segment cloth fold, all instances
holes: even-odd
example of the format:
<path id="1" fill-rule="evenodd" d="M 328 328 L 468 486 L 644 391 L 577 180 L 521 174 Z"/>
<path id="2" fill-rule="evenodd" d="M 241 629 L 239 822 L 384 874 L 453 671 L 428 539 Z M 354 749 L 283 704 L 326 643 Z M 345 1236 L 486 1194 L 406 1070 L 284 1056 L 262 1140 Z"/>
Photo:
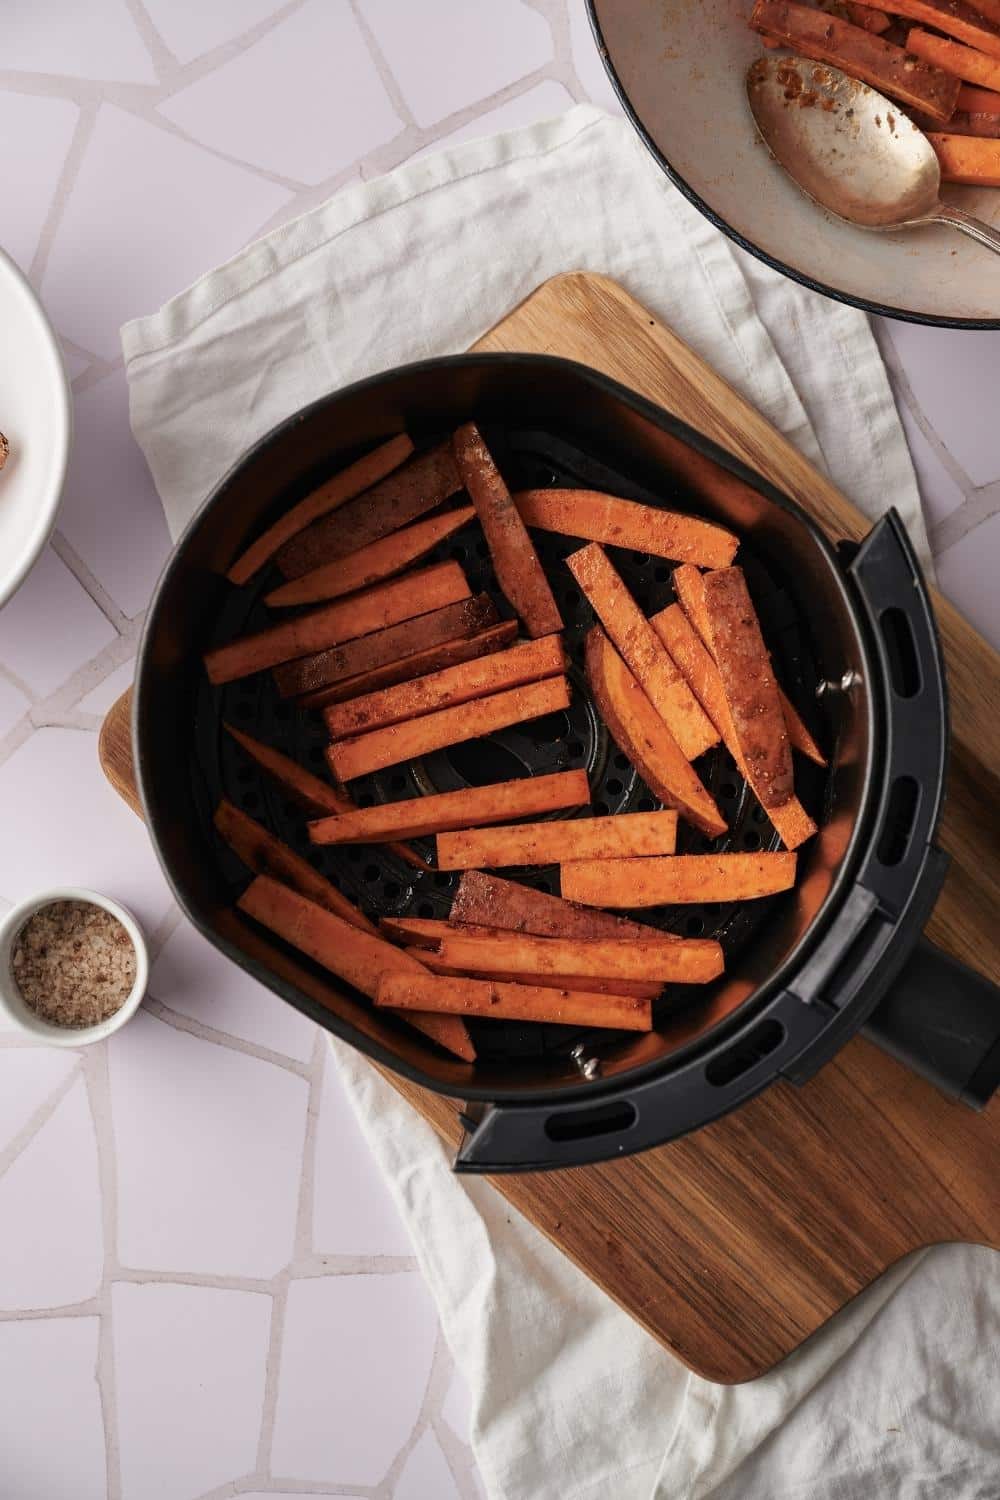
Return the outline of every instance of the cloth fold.
<path id="1" fill-rule="evenodd" d="M 809 293 L 738 252 L 665 181 L 624 122 L 578 106 L 559 119 L 419 160 L 371 184 L 351 189 L 250 247 L 152 315 L 123 329 L 133 429 L 147 457 L 175 538 L 213 486 L 251 444 L 287 415 L 325 392 L 399 363 L 464 349 L 547 277 L 571 269 L 612 275 L 710 362 L 871 517 L 895 504 L 925 562 L 929 557 L 914 474 L 877 347 L 862 314 Z M 720 1388 L 689 1374 L 482 1181 L 455 1178 L 435 1135 L 360 1056 L 334 1042 L 342 1077 L 411 1233 L 455 1358 L 473 1393 L 475 1451 L 492 1496 L 510 1500 L 783 1500 L 869 1500 L 876 1495 L 996 1500 L 1000 1486 L 980 1465 L 996 1427 L 1000 1292 L 989 1252 L 960 1249 L 905 1261 L 772 1374 L 745 1387 Z M 935 1392 L 940 1367 L 952 1373 L 947 1397 Z M 956 1318 L 956 1299 L 976 1312 Z"/>

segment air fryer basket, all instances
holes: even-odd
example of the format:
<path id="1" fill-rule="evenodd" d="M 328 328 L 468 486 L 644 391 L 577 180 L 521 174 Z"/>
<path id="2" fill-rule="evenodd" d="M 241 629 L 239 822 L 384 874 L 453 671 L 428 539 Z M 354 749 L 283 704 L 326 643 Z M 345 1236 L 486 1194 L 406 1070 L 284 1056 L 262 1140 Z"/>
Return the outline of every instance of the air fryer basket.
<path id="1" fill-rule="evenodd" d="M 671 475 L 670 446 L 679 437 L 718 457 L 702 440 L 606 380 L 562 361 L 525 356 L 477 356 L 431 362 L 370 381 L 318 403 L 270 435 L 224 482 L 186 534 L 160 586 L 143 644 L 136 707 L 137 762 L 150 827 L 181 903 L 206 934 L 314 1019 L 421 1083 L 479 1104 L 478 1150 L 467 1153 L 467 1166 L 526 1166 L 634 1149 L 732 1107 L 812 1047 L 816 1064 L 864 1019 L 858 1004 L 839 1017 L 791 989 L 857 895 L 853 882 L 875 818 L 903 829 L 901 863 L 919 810 L 927 843 L 936 820 L 943 776 L 944 718 L 937 647 L 926 616 L 899 648 L 917 661 L 937 731 L 921 731 L 920 808 L 876 807 L 890 737 L 884 699 L 888 660 L 857 597 L 857 581 L 797 509 L 757 480 L 755 494 L 738 485 L 721 509 L 685 491 Z M 368 915 L 446 916 L 458 875 L 416 872 L 383 846 L 312 848 L 302 815 L 221 730 L 223 721 L 246 729 L 322 774 L 325 735 L 321 719 L 280 701 L 269 673 L 212 689 L 199 665 L 205 647 L 267 624 L 270 574 L 237 591 L 219 576 L 248 537 L 333 470 L 388 433 L 405 426 L 420 443 L 433 441 L 475 415 L 511 487 L 580 486 L 713 516 L 740 531 L 740 554 L 782 684 L 831 755 L 828 771 L 797 761 L 797 793 L 822 830 L 801 852 L 797 890 L 753 903 L 644 910 L 639 920 L 681 933 L 716 936 L 726 951 L 727 975 L 714 986 L 671 990 L 658 1007 L 654 1034 L 641 1037 L 494 1021 L 471 1021 L 479 1060 L 472 1066 L 443 1055 L 420 1035 L 344 991 L 326 973 L 231 912 L 248 873 L 212 830 L 212 811 L 223 795 L 266 824 L 344 891 Z M 561 561 L 579 541 L 541 532 L 534 537 L 563 613 L 573 695 L 570 710 L 352 782 L 350 790 L 361 805 L 512 777 L 585 766 L 596 811 L 610 815 L 659 805 L 608 735 L 589 698 L 582 670 L 583 638 L 594 616 Z M 776 834 L 722 746 L 700 760 L 698 768 L 726 816 L 730 831 L 713 844 L 682 822 L 680 849 L 779 847 Z M 671 565 L 643 554 L 610 549 L 630 589 L 648 613 L 672 600 Z M 508 617 L 478 525 L 469 525 L 427 559 L 458 558 L 474 593 L 485 589 Z M 685 1062 L 714 1094 L 664 1128 L 664 1111 L 637 1108 L 635 1087 L 672 1077 L 683 1101 Z M 904 597 L 904 626 L 911 611 L 912 571 L 898 531 L 889 529 Z M 584 1095 L 588 1110 L 571 1110 L 562 1141 L 553 1138 L 550 1106 Z M 545 890 L 558 890 L 557 870 L 503 872 Z M 911 895 L 936 895 L 941 871 L 924 864 Z M 795 999 L 788 1017 L 758 1020 L 783 995 Z M 520 1109 L 481 1109 L 500 1100 Z M 432 839 L 414 845 L 432 858 Z M 601 1116 L 589 1101 L 607 1096 Z"/>

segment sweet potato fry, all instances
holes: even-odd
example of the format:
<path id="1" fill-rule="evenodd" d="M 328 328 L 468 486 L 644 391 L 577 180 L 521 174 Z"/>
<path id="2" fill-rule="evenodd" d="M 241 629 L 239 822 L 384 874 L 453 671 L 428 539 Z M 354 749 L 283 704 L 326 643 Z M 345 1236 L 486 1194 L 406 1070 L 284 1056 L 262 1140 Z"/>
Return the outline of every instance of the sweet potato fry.
<path id="1" fill-rule="evenodd" d="M 723 972 L 724 964 L 721 946 L 711 939 L 664 939 L 658 932 L 642 938 L 569 940 L 536 937 L 508 932 L 487 936 L 466 933 L 457 926 L 439 944 L 436 956 L 445 964 L 464 970 L 532 974 L 575 974 L 597 978 L 690 983 L 709 982 Z M 677 856 L 654 862 L 659 865 Z M 601 861 L 601 865 L 621 863 Z"/>
<path id="2" fill-rule="evenodd" d="M 597 993 L 615 993 L 650 999 L 656 999 L 663 987 L 659 981 L 584 978 L 576 975 L 561 976 L 548 974 L 525 976 L 516 974 L 478 973 L 450 968 L 435 953 L 442 939 L 457 930 L 453 925 L 439 920 L 404 917 L 380 919 L 380 929 L 394 940 L 402 943 L 434 973 L 465 974 L 469 977 L 502 979 L 568 989 L 590 989 Z M 458 929 L 463 935 L 500 936 L 505 929 L 479 925 L 462 925 Z M 655 934 L 654 930 L 631 924 L 641 934 Z M 660 934 L 666 940 L 668 935 Z"/>
<path id="3" fill-rule="evenodd" d="M 717 666 L 710 652 L 679 605 L 674 604 L 652 617 L 652 622 L 720 733 L 741 774 L 753 785 L 742 755 Z M 795 849 L 816 831 L 816 826 L 794 794 L 786 803 L 766 811 L 787 848 Z M 811 757 L 825 765 L 825 760 L 802 721 L 779 689 L 787 726 L 796 723 L 800 737 L 810 746 Z M 800 747 L 789 728 L 789 738 L 795 748 Z"/>
<path id="4" fill-rule="evenodd" d="M 590 796 L 588 780 L 583 769 L 552 774 L 375 805 L 314 821 L 309 828 L 310 839 L 316 844 L 379 843 L 402 837 L 411 838 L 502 821 L 517 816 L 528 816 L 589 804 Z"/>
<path id="5" fill-rule="evenodd" d="M 324 718 L 331 737 L 335 739 L 365 732 L 372 728 L 383 728 L 442 708 L 451 707 L 560 673 L 564 670 L 565 660 L 561 637 L 554 635 L 516 645 L 509 650 L 467 663 L 463 663 L 385 690 L 353 698 L 325 710 Z"/>
<path id="6" fill-rule="evenodd" d="M 892 23 L 890 18 L 884 11 L 858 3 L 853 0 L 848 0 L 845 7 L 851 23 L 875 34 L 881 34 L 890 29 Z"/>
<path id="7" fill-rule="evenodd" d="M 744 901 L 769 896 L 794 886 L 797 858 L 793 852 L 775 852 L 675 855 L 659 859 L 643 860 L 578 862 L 561 866 L 561 886 L 567 898 L 583 903 L 608 907 L 635 908 L 670 904 Z"/>
<path id="8" fill-rule="evenodd" d="M 957 110 L 972 113 L 1000 116 L 1000 93 L 993 89 L 975 86 L 971 84 L 963 84 L 959 91 Z M 994 62 L 996 86 L 1000 90 L 1000 59 Z M 993 63 L 993 59 L 985 58 L 987 62 Z"/>
<path id="9" fill-rule="evenodd" d="M 646 936 L 656 930 L 611 913 L 575 906 L 559 897 L 482 871 L 466 871 L 461 877 L 449 915 L 449 924 L 463 926 L 486 926 L 550 937 L 579 938 Z M 663 939 L 672 936 L 663 932 Z"/>
<path id="10" fill-rule="evenodd" d="M 459 473 L 480 518 L 500 588 L 523 622 L 529 637 L 540 637 L 562 630 L 562 621 L 552 592 L 534 547 L 503 480 L 475 424 L 467 423 L 453 435 L 453 451 Z"/>
<path id="11" fill-rule="evenodd" d="M 314 522 L 282 546 L 274 557 L 285 578 L 296 578 L 322 565 L 356 551 L 414 521 L 440 505 L 461 488 L 462 483 L 455 466 L 450 443 L 446 442 L 412 460 L 332 515 Z"/>
<path id="12" fill-rule="evenodd" d="M 931 27 L 993 56 L 1000 56 L 1000 0 L 977 0 L 975 5 L 968 4 L 963 0 L 892 0 L 891 10 L 894 15 Z M 868 0 L 859 0 L 863 4 L 868 4 Z"/>
<path id="13" fill-rule="evenodd" d="M 757 795 L 765 809 L 785 804 L 794 793 L 791 750 L 774 674 L 741 568 L 733 567 L 705 574 L 704 585 L 713 650 L 744 763 L 748 768 Z"/>
<path id="14" fill-rule="evenodd" d="M 790 0 L 756 0 L 750 21 L 752 28 L 777 38 L 801 55 L 834 65 L 879 90 L 927 114 L 936 121 L 946 122 L 954 110 L 957 96 L 957 81 L 937 68 L 914 59 L 909 53 L 876 35 L 830 14 Z M 928 0 L 894 0 L 894 9 L 902 12 L 909 3 L 925 4 Z"/>
<path id="15" fill-rule="evenodd" d="M 677 812 L 672 810 L 634 813 L 622 816 L 582 818 L 559 822 L 547 821 L 517 824 L 505 827 L 471 828 L 441 833 L 437 839 L 438 868 L 445 870 L 554 864 L 577 859 L 632 857 L 673 854 L 676 847 Z"/>
<path id="16" fill-rule="evenodd" d="M 965 86 L 959 88 L 956 107 L 962 110 L 983 109 L 981 104 L 967 102 L 967 85 L 978 85 L 980 91 L 1000 90 L 1000 58 L 953 40 L 930 33 L 918 27 L 912 27 L 908 33 L 907 46 L 914 55 L 942 69 L 964 81 Z"/>
<path id="17" fill-rule="evenodd" d="M 646 618 L 632 597 L 601 546 L 592 543 L 567 558 L 567 564 L 603 625 L 606 632 L 688 760 L 693 760 L 719 741 L 719 735 Z"/>
<path id="18" fill-rule="evenodd" d="M 588 635 L 586 645 L 586 674 L 594 699 L 611 735 L 658 798 L 712 838 L 725 832 L 727 825 L 717 807 L 649 699 L 601 629 L 595 626 Z"/>
<path id="19" fill-rule="evenodd" d="M 210 681 L 216 686 L 372 633 L 440 607 L 467 599 L 471 594 L 463 572 L 456 562 L 448 561 L 379 585 L 363 593 L 328 605 L 206 652 L 204 659 Z"/>
<path id="20" fill-rule="evenodd" d="M 452 967 L 442 962 L 434 953 L 422 948 L 407 948 L 403 950 L 420 959 L 429 971 L 439 975 L 533 985 L 549 989 L 578 990 L 605 995 L 610 994 L 652 1001 L 662 994 L 664 986 L 659 981 L 631 981 L 619 979 L 610 980 L 591 976 L 583 976 L 472 971 Z"/>
<path id="21" fill-rule="evenodd" d="M 345 792 L 312 773 L 292 758 L 225 722 L 223 728 L 239 744 L 249 757 L 283 787 L 292 799 L 311 815 L 349 813 L 354 807 L 353 801 Z"/>
<path id="22" fill-rule="evenodd" d="M 652 1030 L 651 1002 L 614 995 L 606 995 L 470 979 L 387 973 L 380 981 L 375 1004 L 400 1010 L 413 1008 L 457 1015 L 483 1016 L 500 1019 L 644 1031 Z"/>
<path id="23" fill-rule="evenodd" d="M 518 621 L 507 620 L 465 638 L 453 639 L 371 669 L 298 697 L 298 707 L 321 709 L 350 698 L 408 681 L 460 662 L 474 660 L 505 648 L 515 640 L 519 629 Z"/>
<path id="24" fill-rule="evenodd" d="M 224 728 L 259 766 L 283 787 L 292 799 L 312 814 L 350 814 L 356 811 L 354 802 L 347 793 L 318 777 L 281 752 L 224 723 Z M 397 855 L 414 868 L 424 870 L 429 868 L 426 862 L 405 843 L 392 841 L 389 846 Z"/>
<path id="25" fill-rule="evenodd" d="M 672 560 L 682 560 L 704 567 L 722 567 L 732 563 L 740 540 L 725 528 L 689 515 L 668 511 L 595 491 L 567 489 L 522 490 L 514 495 L 514 502 L 526 526 L 650 554 Z"/>
<path id="26" fill-rule="evenodd" d="M 427 612 L 329 649 L 283 664 L 274 674 L 279 693 L 285 697 L 314 693 L 318 690 L 402 660 L 433 647 L 473 636 L 497 621 L 496 607 L 487 594 L 482 594 L 470 599 L 464 598 L 441 607 L 430 607 Z M 341 608 L 352 601 L 342 601 L 330 608 Z"/>
<path id="27" fill-rule="evenodd" d="M 703 645 L 711 652 L 712 648 L 711 631 L 705 601 L 704 575 L 693 567 L 683 566 L 674 570 L 672 583 L 685 615 L 700 637 Z M 821 766 L 826 766 L 827 760 L 795 708 L 779 685 L 778 690 L 789 740 L 793 748 Z M 725 729 L 706 703 L 701 701 L 725 740 Z M 732 746 L 727 739 L 726 744 L 732 753 Z"/>
<path id="28" fill-rule="evenodd" d="M 283 607 L 313 603 L 350 594 L 396 574 L 425 555 L 441 542 L 467 524 L 475 514 L 474 507 L 467 506 L 436 515 L 380 539 L 363 548 L 287 582 L 265 596 L 265 603 L 272 607 Z"/>
<path id="29" fill-rule="evenodd" d="M 288 540 L 320 517 L 338 509 L 349 500 L 362 493 L 401 465 L 413 453 L 413 442 L 404 434 L 400 434 L 332 477 L 283 515 L 243 552 L 226 575 L 233 584 L 245 584 L 274 554 Z"/>
<path id="30" fill-rule="evenodd" d="M 938 157 L 943 182 L 985 187 L 1000 187 L 1000 140 L 963 135 L 930 133 L 928 138 Z"/>
<path id="31" fill-rule="evenodd" d="M 269 875 L 289 886 L 311 902 L 318 904 L 361 931 L 373 934 L 376 929 L 332 883 L 328 882 L 308 863 L 261 825 L 226 800 L 221 800 L 216 809 L 213 821 L 220 836 L 247 866 L 258 875 Z"/>
<path id="32" fill-rule="evenodd" d="M 464 742 L 569 706 L 569 690 L 565 677 L 560 676 L 489 696 L 473 703 L 439 711 L 413 720 L 333 744 L 327 750 L 328 762 L 338 779 L 347 781 L 387 766 L 410 760 L 438 749 Z"/>
<path id="33" fill-rule="evenodd" d="M 373 933 L 362 932 L 277 881 L 259 875 L 236 903 L 241 911 L 374 1000 L 381 976 L 397 971 L 417 977 L 427 974 L 420 962 Z M 467 1062 L 475 1060 L 475 1050 L 464 1024 L 443 1026 L 441 1016 L 422 1013 L 421 1007 L 407 1007 L 406 1021 Z"/>

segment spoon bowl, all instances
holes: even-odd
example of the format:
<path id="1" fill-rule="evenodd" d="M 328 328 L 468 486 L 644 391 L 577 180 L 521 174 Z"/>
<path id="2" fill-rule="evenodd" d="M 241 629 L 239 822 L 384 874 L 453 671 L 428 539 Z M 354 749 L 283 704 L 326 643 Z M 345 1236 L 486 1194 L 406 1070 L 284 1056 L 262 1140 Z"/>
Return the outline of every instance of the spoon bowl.
<path id="1" fill-rule="evenodd" d="M 773 156 L 810 198 L 840 219 L 869 230 L 894 231 L 935 223 L 952 225 L 1000 254 L 1000 233 L 955 206 L 940 203 L 940 165 L 931 143 L 898 106 L 867 85 L 830 66 L 790 54 L 776 53 L 757 59 L 747 71 L 747 95 L 756 126 Z"/>

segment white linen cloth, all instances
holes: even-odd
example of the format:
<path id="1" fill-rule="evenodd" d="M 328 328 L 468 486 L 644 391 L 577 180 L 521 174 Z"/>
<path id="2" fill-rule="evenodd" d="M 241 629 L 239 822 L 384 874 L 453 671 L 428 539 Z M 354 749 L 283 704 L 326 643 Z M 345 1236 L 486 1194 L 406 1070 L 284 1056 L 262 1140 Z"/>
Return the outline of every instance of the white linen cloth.
<path id="1" fill-rule="evenodd" d="M 464 349 L 548 276 L 588 268 L 614 276 L 719 370 L 870 516 L 895 503 L 925 561 L 928 553 L 915 479 L 881 360 L 864 316 L 743 260 L 661 175 L 625 123 L 579 106 L 558 120 L 447 151 L 350 190 L 252 246 L 150 316 L 123 328 L 132 420 L 176 536 L 211 488 L 250 445 L 288 414 L 323 393 L 402 362 Z M 451 1349 L 473 1392 L 473 1445 L 491 1495 L 509 1500 L 772 1500 L 998 1500 L 1000 1277 L 992 1252 L 958 1247 L 911 1258 L 771 1374 L 744 1387 L 720 1387 L 690 1375 L 481 1180 L 456 1178 L 435 1135 L 357 1053 L 334 1043 L 346 1086 L 412 1235 Z"/>

